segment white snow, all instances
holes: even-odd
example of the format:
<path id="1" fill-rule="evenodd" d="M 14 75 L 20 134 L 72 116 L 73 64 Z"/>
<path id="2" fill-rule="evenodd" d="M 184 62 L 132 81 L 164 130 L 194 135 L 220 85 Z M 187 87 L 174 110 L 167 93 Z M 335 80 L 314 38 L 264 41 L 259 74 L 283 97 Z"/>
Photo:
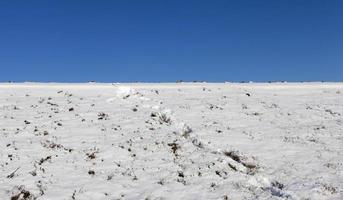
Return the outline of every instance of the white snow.
<path id="1" fill-rule="evenodd" d="M 343 83 L 189 83 L 167 84 L 104 84 L 90 83 L 86 84 L 34 83 L 1 83 L 0 91 L 0 199 L 181 199 L 343 199 Z"/>
<path id="2" fill-rule="evenodd" d="M 130 96 L 131 95 L 137 94 L 136 93 L 136 92 L 132 87 L 124 86 L 120 86 L 118 87 L 117 87 L 116 91 L 117 97 L 124 98 L 126 98 Z"/>

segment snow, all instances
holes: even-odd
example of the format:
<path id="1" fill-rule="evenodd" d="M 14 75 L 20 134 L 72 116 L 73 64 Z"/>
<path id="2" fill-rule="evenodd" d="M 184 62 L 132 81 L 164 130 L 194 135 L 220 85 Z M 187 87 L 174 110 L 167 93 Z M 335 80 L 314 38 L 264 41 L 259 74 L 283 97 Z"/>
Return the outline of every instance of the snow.
<path id="1" fill-rule="evenodd" d="M 126 84 L 102 84 L 98 83 L 76 84 L 46 83 L 0 83 L 0 199 L 188 199 L 343 199 L 343 83 L 226 83 Z"/>

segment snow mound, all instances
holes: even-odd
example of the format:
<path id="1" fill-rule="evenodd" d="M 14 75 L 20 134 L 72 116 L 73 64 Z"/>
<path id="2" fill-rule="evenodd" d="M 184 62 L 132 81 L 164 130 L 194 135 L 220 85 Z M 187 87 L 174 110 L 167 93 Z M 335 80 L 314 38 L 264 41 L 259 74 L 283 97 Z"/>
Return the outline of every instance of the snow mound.
<path id="1" fill-rule="evenodd" d="M 118 98 L 122 98 L 125 99 L 130 97 L 130 96 L 138 94 L 136 90 L 130 87 L 126 86 L 119 86 L 116 91 L 116 95 Z"/>
<path id="2" fill-rule="evenodd" d="M 126 99 L 132 97 L 138 97 L 142 99 L 142 101 L 144 97 L 134 89 L 128 86 L 116 86 L 116 92 L 115 90 L 116 97 L 110 98 L 106 100 L 109 103 L 113 102 L 117 99 Z"/>

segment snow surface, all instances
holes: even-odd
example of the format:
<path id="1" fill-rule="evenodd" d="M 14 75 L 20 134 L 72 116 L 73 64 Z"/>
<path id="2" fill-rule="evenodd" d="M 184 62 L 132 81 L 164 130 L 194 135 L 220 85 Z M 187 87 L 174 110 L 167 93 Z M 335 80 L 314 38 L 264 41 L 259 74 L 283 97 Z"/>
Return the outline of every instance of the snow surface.
<path id="1" fill-rule="evenodd" d="M 343 83 L 278 83 L 266 84 L 249 83 L 245 84 L 225 83 L 131 84 L 90 84 L 25 83 L 19 84 L 1 83 L 0 91 L 0 199 L 184 199 L 343 199 Z"/>

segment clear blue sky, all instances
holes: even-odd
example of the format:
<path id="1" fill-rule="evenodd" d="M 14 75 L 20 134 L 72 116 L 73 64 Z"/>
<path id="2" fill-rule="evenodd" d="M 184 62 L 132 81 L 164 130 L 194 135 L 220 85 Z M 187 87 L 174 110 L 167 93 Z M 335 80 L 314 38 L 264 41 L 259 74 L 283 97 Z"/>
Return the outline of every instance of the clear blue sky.
<path id="1" fill-rule="evenodd" d="M 31 81 L 84 82 L 93 80 L 101 82 L 173 82 L 177 80 L 203 80 L 211 82 L 248 80 L 257 81 L 282 80 L 293 81 L 343 81 L 343 0 L 243 0 L 238 1 L 222 0 L 154 0 L 118 0 L 108 1 L 70 0 L 26 1 L 8 0 L 0 2 L 0 82 L 9 81 Z"/>

